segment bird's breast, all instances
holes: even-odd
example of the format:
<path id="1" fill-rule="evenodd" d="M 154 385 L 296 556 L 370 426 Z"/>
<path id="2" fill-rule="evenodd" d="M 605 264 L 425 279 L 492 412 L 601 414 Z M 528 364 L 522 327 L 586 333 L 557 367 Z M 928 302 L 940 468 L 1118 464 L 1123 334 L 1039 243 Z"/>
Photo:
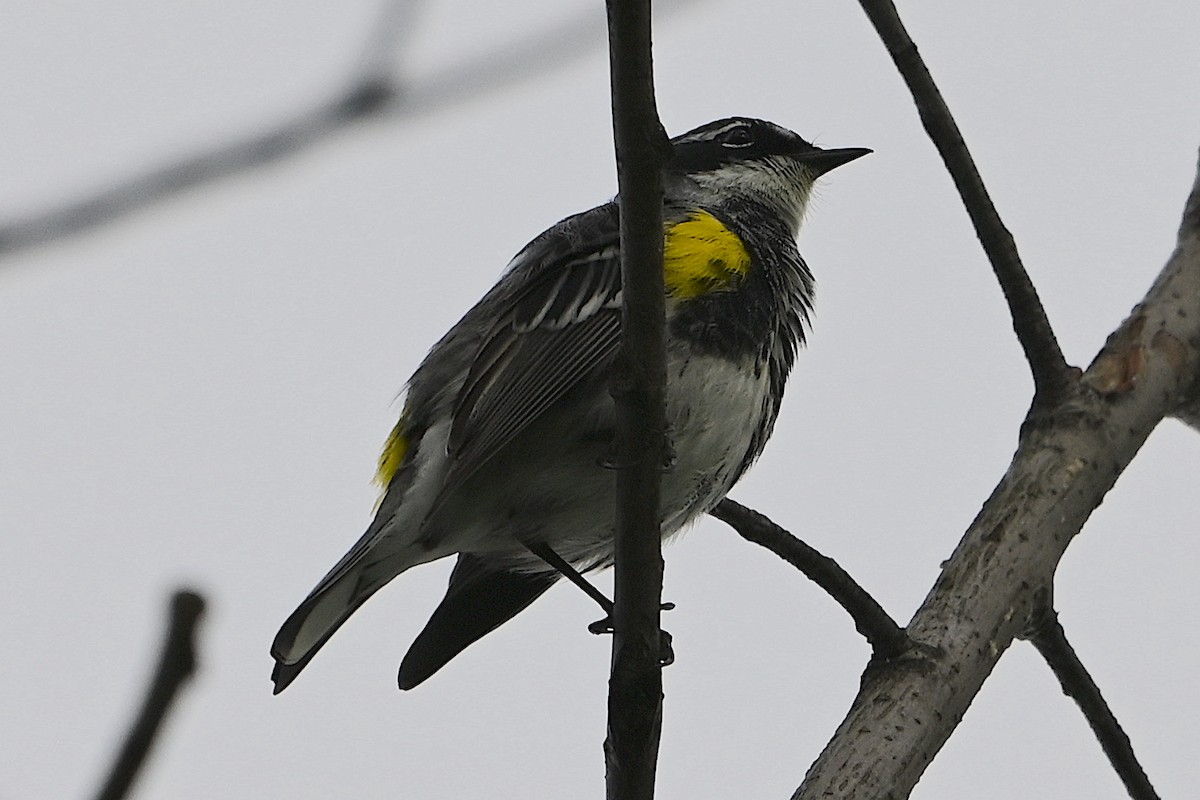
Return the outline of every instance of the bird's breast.
<path id="1" fill-rule="evenodd" d="M 663 507 L 672 511 L 663 524 L 667 530 L 683 524 L 696 514 L 705 512 L 730 489 L 765 423 L 769 382 L 767 370 L 755 369 L 749 359 L 739 362 L 724 357 L 683 352 L 683 347 L 668 350 L 666 419 L 668 438 L 675 462 L 664 474 L 662 483 Z"/>

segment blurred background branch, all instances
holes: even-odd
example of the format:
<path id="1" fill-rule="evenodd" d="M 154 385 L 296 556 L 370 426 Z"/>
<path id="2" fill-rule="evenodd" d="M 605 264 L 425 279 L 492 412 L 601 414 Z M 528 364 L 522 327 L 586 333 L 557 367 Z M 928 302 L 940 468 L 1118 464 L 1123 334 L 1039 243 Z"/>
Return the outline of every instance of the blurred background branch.
<path id="1" fill-rule="evenodd" d="M 197 593 L 185 589 L 174 592 L 170 601 L 167 628 L 159 661 L 140 710 L 116 758 L 109 774 L 97 795 L 97 800 L 119 800 L 126 797 L 147 758 L 156 738 L 180 691 L 197 670 L 196 630 L 205 607 L 205 600 Z"/>
<path id="2" fill-rule="evenodd" d="M 207 147 L 199 152 L 162 163 L 126 179 L 29 216 L 0 221 L 0 258 L 62 239 L 117 220 L 189 190 L 289 158 L 368 120 L 404 120 L 444 109 L 552 72 L 601 48 L 605 41 L 605 20 L 598 7 L 509 41 L 487 52 L 466 59 L 416 83 L 405 82 L 397 65 L 401 49 L 413 31 L 417 2 L 387 2 L 360 56 L 357 71 L 341 92 L 264 130 Z M 675 0 L 661 4 L 661 11 L 679 10 L 696 0 Z"/>

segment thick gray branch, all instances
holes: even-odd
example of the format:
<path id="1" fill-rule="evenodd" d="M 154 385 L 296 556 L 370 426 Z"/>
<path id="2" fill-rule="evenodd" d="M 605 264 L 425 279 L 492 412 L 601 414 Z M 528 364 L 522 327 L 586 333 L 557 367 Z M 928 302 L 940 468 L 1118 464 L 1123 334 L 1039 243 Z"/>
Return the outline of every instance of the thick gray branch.
<path id="1" fill-rule="evenodd" d="M 1200 181 L 1199 173 L 1181 224 L 1178 246 L 1145 298 L 1107 343 L 1069 397 L 1026 421 L 1018 449 L 1007 472 L 981 510 L 907 629 L 918 650 L 868 674 L 844 721 L 808 773 L 793 798 L 905 798 L 950 735 L 1005 649 L 1029 627 L 1039 594 L 1050 589 L 1062 553 L 1161 419 L 1176 410 L 1191 388 L 1200 358 Z"/>

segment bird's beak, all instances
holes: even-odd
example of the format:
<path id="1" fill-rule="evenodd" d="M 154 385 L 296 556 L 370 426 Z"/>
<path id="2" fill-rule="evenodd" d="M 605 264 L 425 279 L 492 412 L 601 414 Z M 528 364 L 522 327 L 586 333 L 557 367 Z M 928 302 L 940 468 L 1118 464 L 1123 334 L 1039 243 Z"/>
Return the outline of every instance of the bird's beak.
<path id="1" fill-rule="evenodd" d="M 873 152 L 872 150 L 865 148 L 855 148 L 823 149 L 817 148 L 812 150 L 794 154 L 793 157 L 815 171 L 817 175 L 822 175 L 840 166 Z"/>

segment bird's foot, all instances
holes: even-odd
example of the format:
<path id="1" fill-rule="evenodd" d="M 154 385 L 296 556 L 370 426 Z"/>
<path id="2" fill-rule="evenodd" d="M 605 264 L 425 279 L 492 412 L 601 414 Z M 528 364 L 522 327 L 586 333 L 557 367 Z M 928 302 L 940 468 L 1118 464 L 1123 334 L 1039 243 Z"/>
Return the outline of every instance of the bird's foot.
<path id="1" fill-rule="evenodd" d="M 668 666 L 675 661 L 672 636 L 668 631 L 659 629 L 659 660 L 660 666 Z M 596 635 L 611 634 L 615 630 L 611 614 L 602 619 L 588 625 L 588 631 Z M 661 611 L 669 611 L 675 608 L 675 603 L 667 602 L 660 605 Z"/>

